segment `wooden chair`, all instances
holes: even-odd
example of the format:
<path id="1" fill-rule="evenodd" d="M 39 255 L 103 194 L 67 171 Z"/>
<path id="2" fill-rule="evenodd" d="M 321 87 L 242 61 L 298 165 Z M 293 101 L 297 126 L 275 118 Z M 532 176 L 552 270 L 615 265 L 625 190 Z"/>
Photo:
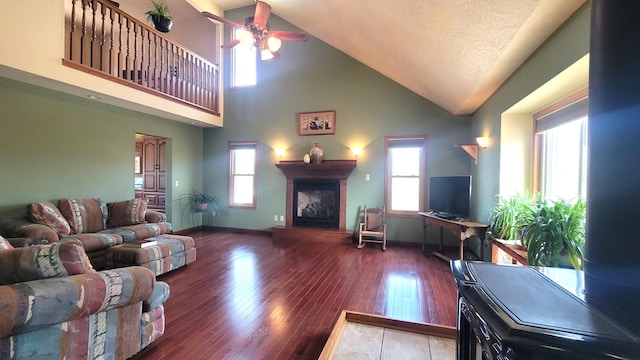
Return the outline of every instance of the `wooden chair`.
<path id="1" fill-rule="evenodd" d="M 367 242 L 382 244 L 382 250 L 386 251 L 386 229 L 387 225 L 384 223 L 385 209 L 384 207 L 380 208 L 368 208 L 364 205 L 364 211 L 363 222 L 360 222 L 359 227 L 359 236 L 358 249 L 363 248 Z"/>

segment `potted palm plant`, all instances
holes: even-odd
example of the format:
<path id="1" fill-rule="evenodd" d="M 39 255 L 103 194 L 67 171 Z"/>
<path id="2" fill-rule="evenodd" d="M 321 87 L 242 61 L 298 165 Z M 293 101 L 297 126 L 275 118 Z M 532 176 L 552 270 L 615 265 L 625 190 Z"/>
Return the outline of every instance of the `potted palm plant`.
<path id="1" fill-rule="evenodd" d="M 562 200 L 556 201 L 541 201 L 534 219 L 524 229 L 522 236 L 522 243 L 527 249 L 528 264 L 535 266 L 558 266 L 568 265 L 578 270 L 583 269 L 584 255 L 586 205 L 583 199 L 579 199 L 573 203 Z M 562 259 L 566 259 L 565 264 Z"/>
<path id="2" fill-rule="evenodd" d="M 153 23 L 156 30 L 163 32 L 168 32 L 172 29 L 173 21 L 169 11 L 167 4 L 162 0 L 157 1 L 152 0 L 153 8 L 145 13 L 148 21 Z"/>

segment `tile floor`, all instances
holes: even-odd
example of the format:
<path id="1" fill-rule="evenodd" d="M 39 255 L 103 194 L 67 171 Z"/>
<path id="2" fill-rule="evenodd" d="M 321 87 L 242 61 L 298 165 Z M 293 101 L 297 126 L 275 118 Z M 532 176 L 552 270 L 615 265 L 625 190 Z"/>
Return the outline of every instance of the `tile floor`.
<path id="1" fill-rule="evenodd" d="M 333 360 L 370 359 L 437 360 L 454 359 L 456 342 L 452 339 L 431 336 L 353 322 L 347 322 L 334 354 Z"/>

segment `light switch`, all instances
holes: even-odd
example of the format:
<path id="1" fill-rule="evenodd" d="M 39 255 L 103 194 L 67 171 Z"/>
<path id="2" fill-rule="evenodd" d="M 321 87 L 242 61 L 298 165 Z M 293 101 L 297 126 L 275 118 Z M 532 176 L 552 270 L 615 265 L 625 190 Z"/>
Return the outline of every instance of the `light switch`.
<path id="1" fill-rule="evenodd" d="M 370 181 L 370 174 L 365 174 L 365 181 L 368 181 L 366 182 Z"/>

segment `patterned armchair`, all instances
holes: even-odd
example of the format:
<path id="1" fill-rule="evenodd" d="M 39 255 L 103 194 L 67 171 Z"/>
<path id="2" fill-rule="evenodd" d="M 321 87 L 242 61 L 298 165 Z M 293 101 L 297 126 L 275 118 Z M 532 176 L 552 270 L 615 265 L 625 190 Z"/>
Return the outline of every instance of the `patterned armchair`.
<path id="1" fill-rule="evenodd" d="M 83 359 L 125 359 L 131 357 L 164 333 L 164 301 L 169 297 L 169 289 L 166 283 L 156 281 L 152 272 L 142 267 L 132 267 L 96 272 L 91 265 L 81 243 L 75 241 L 59 242 L 22 248 L 13 248 L 10 243 L 0 236 L 0 359 L 50 358 Z"/>

